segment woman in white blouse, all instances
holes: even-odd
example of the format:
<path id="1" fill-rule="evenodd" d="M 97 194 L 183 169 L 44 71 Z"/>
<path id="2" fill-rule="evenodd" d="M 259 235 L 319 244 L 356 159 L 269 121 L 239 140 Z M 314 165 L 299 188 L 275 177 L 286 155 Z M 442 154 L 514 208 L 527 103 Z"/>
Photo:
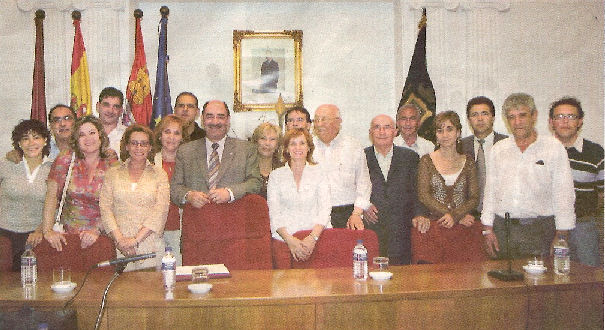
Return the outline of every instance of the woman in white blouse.
<path id="1" fill-rule="evenodd" d="M 267 194 L 272 233 L 273 237 L 286 243 L 294 259 L 298 261 L 305 261 L 310 257 L 323 230 L 330 222 L 331 206 L 328 179 L 321 167 L 314 162 L 312 156 L 314 148 L 312 138 L 306 129 L 294 129 L 287 132 L 284 138 L 284 145 L 283 156 L 286 161 L 286 165 L 271 172 L 268 183 Z M 301 240 L 293 236 L 294 232 L 311 229 L 311 233 Z"/>

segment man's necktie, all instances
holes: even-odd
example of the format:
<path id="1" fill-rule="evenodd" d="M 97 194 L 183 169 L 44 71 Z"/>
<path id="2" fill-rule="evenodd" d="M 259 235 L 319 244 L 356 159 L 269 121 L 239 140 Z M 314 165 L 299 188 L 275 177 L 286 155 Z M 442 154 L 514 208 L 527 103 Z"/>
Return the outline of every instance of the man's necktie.
<path id="1" fill-rule="evenodd" d="M 213 143 L 212 146 L 213 150 L 210 156 L 210 159 L 208 169 L 208 175 L 209 189 L 213 189 L 216 188 L 218 173 L 220 165 L 219 157 L 218 154 L 217 150 L 219 146 L 219 144 L 217 143 Z"/>
<path id="2" fill-rule="evenodd" d="M 479 203 L 477 209 L 480 213 L 482 211 L 483 193 L 484 193 L 486 174 L 486 167 L 484 150 L 483 146 L 485 142 L 484 138 L 478 140 L 480 146 L 478 150 L 476 159 L 478 172 L 479 185 L 480 189 L 480 196 Z"/>

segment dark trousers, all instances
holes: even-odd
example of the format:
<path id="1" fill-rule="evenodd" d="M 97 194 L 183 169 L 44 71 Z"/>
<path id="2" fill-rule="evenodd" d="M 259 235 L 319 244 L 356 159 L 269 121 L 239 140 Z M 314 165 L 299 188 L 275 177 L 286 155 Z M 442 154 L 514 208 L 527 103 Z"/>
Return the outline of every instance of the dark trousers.
<path id="1" fill-rule="evenodd" d="M 534 255 L 548 256 L 550 253 L 550 248 L 556 232 L 554 216 L 539 217 L 534 219 L 519 219 L 511 218 L 509 222 L 510 234 L 509 241 L 507 245 L 507 232 L 505 219 L 496 214 L 493 229 L 498 241 L 499 249 L 498 258 L 503 259 L 507 258 L 507 250 L 510 249 L 510 257 L 514 259 L 528 257 Z"/>
<path id="2" fill-rule="evenodd" d="M 16 272 L 20 270 L 20 258 L 24 251 L 26 241 L 28 237 L 31 232 L 23 233 L 19 233 L 6 230 L 0 228 L 0 236 L 4 236 L 8 238 L 11 242 L 12 254 L 12 271 Z"/>
<path id="3" fill-rule="evenodd" d="M 350 204 L 348 205 L 336 206 L 332 207 L 331 216 L 331 223 L 333 228 L 346 228 L 347 223 L 349 218 L 354 210 L 354 204 Z"/>

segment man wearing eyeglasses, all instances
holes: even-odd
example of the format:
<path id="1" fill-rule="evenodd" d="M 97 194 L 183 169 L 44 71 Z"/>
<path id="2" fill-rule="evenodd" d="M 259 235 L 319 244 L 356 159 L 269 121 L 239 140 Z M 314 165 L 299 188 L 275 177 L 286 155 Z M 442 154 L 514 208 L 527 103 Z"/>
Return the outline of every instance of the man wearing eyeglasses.
<path id="1" fill-rule="evenodd" d="M 479 217 L 482 209 L 482 202 L 485 184 L 486 166 L 486 162 L 490 151 L 493 145 L 497 142 L 508 137 L 493 130 L 493 126 L 495 118 L 495 108 L 493 102 L 488 98 L 484 96 L 479 96 L 473 98 L 468 101 L 466 109 L 466 114 L 473 131 L 473 135 L 466 137 L 461 140 L 463 152 L 473 158 L 476 163 L 480 188 L 480 200 L 474 216 Z"/>
<path id="2" fill-rule="evenodd" d="M 188 141 L 198 140 L 205 137 L 205 131 L 197 124 L 196 120 L 199 114 L 198 98 L 193 93 L 184 91 L 179 94 L 176 99 L 174 109 L 174 114 L 184 120 L 184 126 L 183 137 L 188 137 Z"/>
<path id="3" fill-rule="evenodd" d="M 533 98 L 529 94 L 515 93 L 505 99 L 502 108 L 513 137 L 500 141 L 494 145 L 489 155 L 481 221 L 484 226 L 484 235 L 489 254 L 505 259 L 509 254 L 513 258 L 520 258 L 535 255 L 549 255 L 556 235 L 564 235 L 575 226 L 573 179 L 566 151 L 561 142 L 549 135 L 538 135 L 535 129 L 535 124 L 538 114 Z M 505 220 L 505 213 L 510 213 L 509 232 Z"/>
<path id="4" fill-rule="evenodd" d="M 202 118 L 207 137 L 186 143 L 180 146 L 177 152 L 175 168 L 171 181 L 171 200 L 179 206 L 189 202 L 193 207 L 200 208 L 208 203 L 222 203 L 231 202 L 248 194 L 258 193 L 261 186 L 261 178 L 258 163 L 258 153 L 256 147 L 250 142 L 233 138 L 227 137 L 227 132 L 230 126 L 230 114 L 226 103 L 218 100 L 214 100 L 204 103 L 202 110 Z"/>
<path id="5" fill-rule="evenodd" d="M 600 145 L 581 137 L 579 132 L 583 124 L 584 112 L 579 101 L 572 97 L 564 97 L 552 103 L 549 112 L 549 124 L 555 136 L 566 148 L 572 172 L 576 197 L 575 202 L 576 226 L 570 233 L 570 241 L 571 258 L 576 261 L 593 266 L 599 266 L 602 261 L 602 250 L 599 246 L 602 222 L 597 221 L 600 210 L 603 210 L 603 170 L 604 150 Z"/>
<path id="6" fill-rule="evenodd" d="M 310 130 L 312 122 L 310 114 L 306 108 L 302 107 L 295 107 L 288 110 L 285 115 L 286 129 L 289 130 L 296 128 L 302 128 Z"/>
<path id="7" fill-rule="evenodd" d="M 124 97 L 121 91 L 113 87 L 105 87 L 99 95 L 99 100 L 96 105 L 96 109 L 105 132 L 107 134 L 109 141 L 109 148 L 116 152 L 118 156 L 120 152 L 120 144 L 122 136 L 127 127 L 121 123 L 121 119 L 123 110 L 123 103 Z"/>
<path id="8" fill-rule="evenodd" d="M 370 205 L 371 185 L 365 154 L 360 143 L 348 136 L 339 133 L 342 121 L 338 107 L 332 104 L 324 104 L 317 108 L 314 115 L 314 132 L 316 136 L 314 140 L 315 150 L 312 157 L 328 172 L 332 204 L 331 219 L 332 227 L 337 228 L 364 229 L 362 218 L 363 211 L 368 209 Z"/>

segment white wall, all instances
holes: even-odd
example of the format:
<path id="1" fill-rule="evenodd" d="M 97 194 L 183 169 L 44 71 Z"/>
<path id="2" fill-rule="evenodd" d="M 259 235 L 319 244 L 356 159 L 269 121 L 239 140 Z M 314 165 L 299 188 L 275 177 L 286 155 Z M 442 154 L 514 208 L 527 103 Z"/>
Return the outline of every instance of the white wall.
<path id="1" fill-rule="evenodd" d="M 203 101 L 212 98 L 220 98 L 233 105 L 233 66 L 232 29 L 268 30 L 303 29 L 303 89 L 305 106 L 312 112 L 322 102 L 331 102 L 340 106 L 344 118 L 343 131 L 367 143 L 367 128 L 372 117 L 380 113 L 394 114 L 412 55 L 421 5 L 428 8 L 427 56 L 429 71 L 436 90 L 438 110 L 454 109 L 463 117 L 467 98 L 482 94 L 491 97 L 499 110 L 505 97 L 512 92 L 523 91 L 534 95 L 540 112 L 538 127 L 539 133 L 547 133 L 547 105 L 563 95 L 575 95 L 582 101 L 587 117 L 583 134 L 589 138 L 603 144 L 603 44 L 603 2 L 574 0 L 528 1 L 489 0 L 479 1 L 426 0 L 299 2 L 288 0 L 261 2 L 242 0 L 235 2 L 209 1 L 152 1 L 98 0 L 91 2 L 76 1 L 6 0 L 0 15 L 0 101 L 0 153 L 10 148 L 10 132 L 19 119 L 28 117 L 30 112 L 34 38 L 33 12 L 41 6 L 45 10 L 45 46 L 47 106 L 69 100 L 69 69 L 73 39 L 71 12 L 74 8 L 82 10 L 82 27 L 89 60 L 93 101 L 104 86 L 112 85 L 124 89 L 132 62 L 133 8 L 144 9 L 143 30 L 152 87 L 154 83 L 157 54 L 157 27 L 160 5 L 170 6 L 168 38 L 170 84 L 173 97 L 181 91 L 190 89 Z M 234 115 L 233 122 L 262 114 Z M 498 117 L 496 130 L 505 131 L 504 122 Z M 464 134 L 470 133 L 464 120 Z"/>

